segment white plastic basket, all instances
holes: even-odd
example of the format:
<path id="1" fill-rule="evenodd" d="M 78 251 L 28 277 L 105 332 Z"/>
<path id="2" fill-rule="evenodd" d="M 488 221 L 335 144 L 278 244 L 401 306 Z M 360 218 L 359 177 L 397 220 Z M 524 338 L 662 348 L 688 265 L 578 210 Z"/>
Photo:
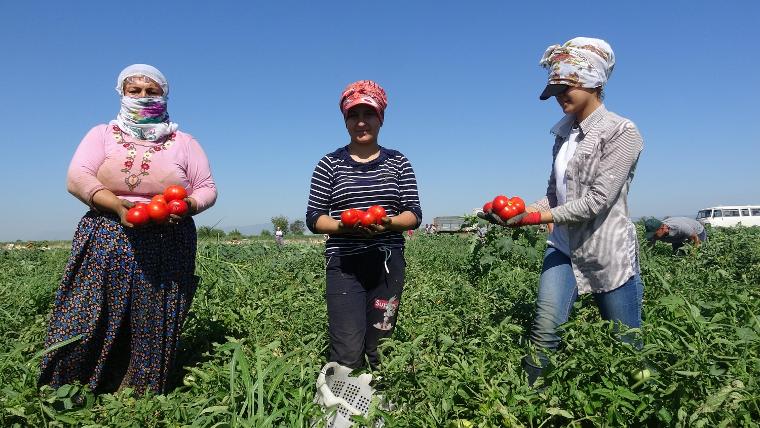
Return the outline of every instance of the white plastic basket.
<path id="1" fill-rule="evenodd" d="M 316 383 L 315 403 L 319 404 L 327 413 L 324 420 L 327 428 L 348 428 L 355 424 L 349 419 L 353 415 L 367 416 L 375 389 L 370 386 L 372 375 L 367 373 L 354 377 L 350 376 L 352 369 L 341 365 L 336 362 L 329 362 L 321 370 Z M 373 425 L 377 428 L 384 426 L 383 420 L 379 420 Z M 335 412 L 329 413 L 333 408 Z"/>

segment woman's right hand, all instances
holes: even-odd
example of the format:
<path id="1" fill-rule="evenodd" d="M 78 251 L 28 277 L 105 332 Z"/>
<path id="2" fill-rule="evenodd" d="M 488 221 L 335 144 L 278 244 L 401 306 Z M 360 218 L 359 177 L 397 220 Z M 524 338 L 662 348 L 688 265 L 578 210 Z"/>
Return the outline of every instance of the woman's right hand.
<path id="1" fill-rule="evenodd" d="M 540 212 L 540 210 L 532 206 L 527 206 L 525 210 L 525 212 Z M 548 223 L 546 224 L 547 232 L 550 233 L 552 232 L 554 227 L 554 223 Z"/>
<path id="2" fill-rule="evenodd" d="M 130 228 L 135 226 L 126 220 L 127 211 L 135 204 L 131 202 L 117 197 L 114 193 L 107 189 L 100 189 L 92 196 L 91 203 L 92 207 L 102 212 L 110 212 L 116 214 L 120 219 L 120 223 L 124 226 Z"/>
<path id="3" fill-rule="evenodd" d="M 503 221 L 497 214 L 493 213 L 486 213 L 480 210 L 476 215 L 480 218 L 485 220 L 493 224 L 501 226 L 512 226 L 507 224 L 507 222 Z M 527 206 L 524 212 L 527 213 L 536 212 L 540 212 L 540 210 L 532 206 Z M 553 224 L 550 224 L 549 232 L 553 226 Z"/>
<path id="4" fill-rule="evenodd" d="M 482 211 L 478 211 L 476 215 L 480 218 L 487 221 L 492 224 L 495 224 L 501 226 L 505 226 L 504 222 L 499 216 L 494 213 L 486 213 Z"/>
<path id="5" fill-rule="evenodd" d="M 134 207 L 134 203 L 123 199 L 119 199 L 121 205 L 117 205 L 117 210 L 116 214 L 120 217 L 120 223 L 124 226 L 129 228 L 133 228 L 134 226 L 133 224 L 128 222 L 126 219 L 127 214 L 130 208 Z"/>

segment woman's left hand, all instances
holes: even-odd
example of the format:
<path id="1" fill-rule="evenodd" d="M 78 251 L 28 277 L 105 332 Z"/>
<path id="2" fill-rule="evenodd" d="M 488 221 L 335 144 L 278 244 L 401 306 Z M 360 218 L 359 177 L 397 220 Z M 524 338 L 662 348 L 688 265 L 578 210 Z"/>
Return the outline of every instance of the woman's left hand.
<path id="1" fill-rule="evenodd" d="M 170 214 L 169 219 L 169 224 L 177 224 L 184 218 L 192 216 L 196 211 L 197 204 L 193 198 L 189 197 L 182 199 L 188 204 L 188 210 L 182 215 Z"/>
<path id="2" fill-rule="evenodd" d="M 381 224 L 372 224 L 368 226 L 364 226 L 359 223 L 352 227 L 352 230 L 357 234 L 364 237 L 368 238 L 383 232 L 389 231 L 392 223 L 391 218 L 386 216 L 381 219 Z"/>
<path id="3" fill-rule="evenodd" d="M 370 225 L 365 229 L 369 229 L 371 235 L 372 235 L 384 232 L 391 230 L 390 226 L 392 223 L 391 217 L 385 216 L 380 220 L 381 224 L 374 224 Z"/>

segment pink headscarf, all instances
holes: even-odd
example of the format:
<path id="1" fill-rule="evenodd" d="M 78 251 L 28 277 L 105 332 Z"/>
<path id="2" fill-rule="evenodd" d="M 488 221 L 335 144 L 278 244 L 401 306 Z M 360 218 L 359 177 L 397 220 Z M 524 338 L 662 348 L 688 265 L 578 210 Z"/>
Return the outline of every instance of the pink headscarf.
<path id="1" fill-rule="evenodd" d="M 340 107 L 345 119 L 349 109 L 359 104 L 365 104 L 369 105 L 375 109 L 382 123 L 384 119 L 384 111 L 387 106 L 387 97 L 384 89 L 379 85 L 373 81 L 369 80 L 361 80 L 349 84 L 344 90 L 340 99 Z"/>

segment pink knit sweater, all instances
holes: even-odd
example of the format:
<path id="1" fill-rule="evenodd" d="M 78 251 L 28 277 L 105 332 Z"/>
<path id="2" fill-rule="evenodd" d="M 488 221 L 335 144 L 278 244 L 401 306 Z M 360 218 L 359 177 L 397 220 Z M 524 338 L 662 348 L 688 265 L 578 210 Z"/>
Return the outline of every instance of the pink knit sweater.
<path id="1" fill-rule="evenodd" d="M 101 124 L 91 129 L 80 143 L 71 161 L 67 176 L 67 190 L 86 204 L 91 206 L 92 197 L 98 190 L 107 189 L 119 197 L 134 202 L 147 201 L 154 195 L 162 192 L 168 185 L 179 184 L 186 188 L 188 195 L 196 201 L 199 213 L 215 204 L 217 192 L 206 155 L 199 144 L 191 135 L 178 131 L 171 145 L 166 147 L 160 144 L 135 139 L 126 134 L 122 134 L 122 144 L 118 143 L 112 125 Z M 152 146 L 154 150 L 147 159 L 143 156 Z M 134 185 L 131 190 L 129 184 Z"/>

